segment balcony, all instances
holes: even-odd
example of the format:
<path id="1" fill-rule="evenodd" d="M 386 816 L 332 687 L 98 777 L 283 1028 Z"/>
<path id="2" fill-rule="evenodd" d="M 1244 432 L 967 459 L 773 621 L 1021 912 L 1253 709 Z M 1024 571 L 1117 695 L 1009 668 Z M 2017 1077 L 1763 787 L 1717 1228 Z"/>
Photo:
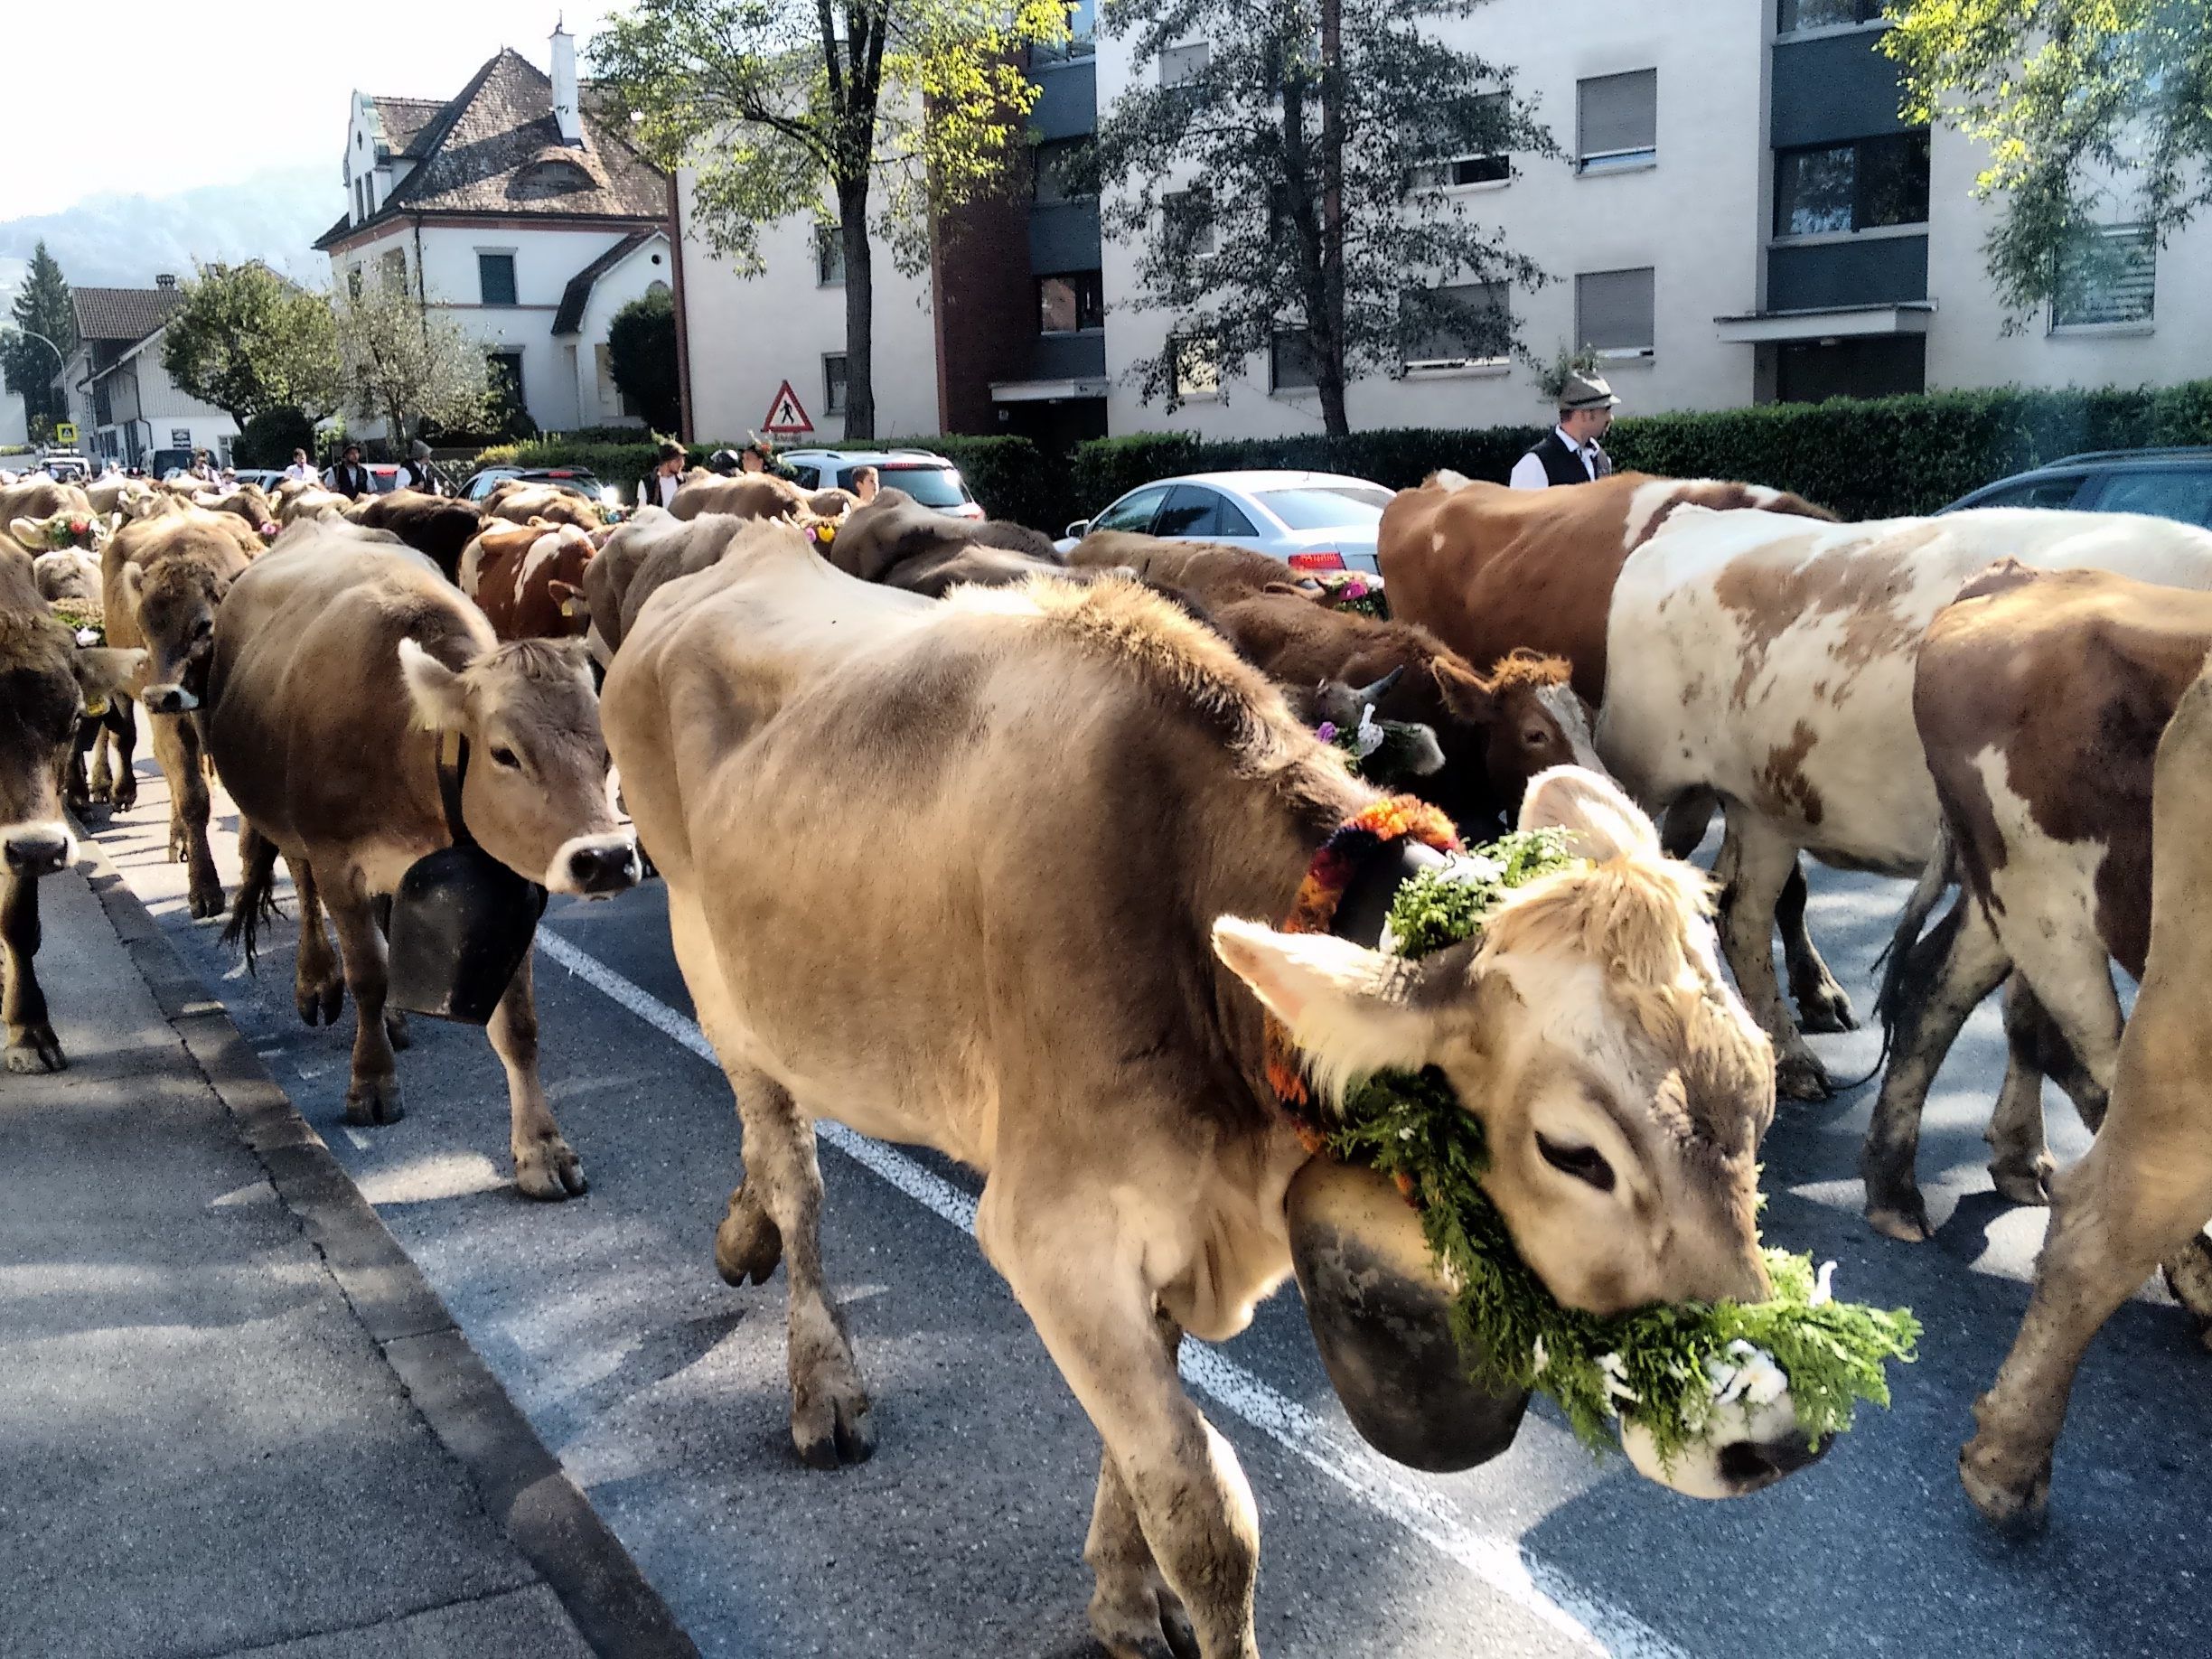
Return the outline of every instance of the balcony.
<path id="1" fill-rule="evenodd" d="M 1804 146 L 1907 131 L 1908 126 L 1898 117 L 1900 93 L 1897 65 L 1879 52 L 1879 33 L 1861 32 L 1794 42 L 1785 39 L 1775 43 L 1772 55 L 1771 143 L 1776 149 Z"/>
<path id="2" fill-rule="evenodd" d="M 1786 313 L 1925 301 L 1927 297 L 1927 239 L 1925 233 L 1771 248 L 1768 251 L 1767 313 Z"/>
<path id="3" fill-rule="evenodd" d="M 1030 124 L 1038 140 L 1047 142 L 1094 134 L 1097 125 L 1097 98 L 1094 59 L 1085 58 L 1068 61 L 1039 61 L 1032 65 L 1031 77 L 1039 87 L 1039 97 L 1030 114 Z"/>
<path id="4" fill-rule="evenodd" d="M 1031 271 L 1038 276 L 1101 268 L 1101 239 L 1099 204 L 1095 197 L 1037 204 L 1029 211 L 1028 232 Z"/>

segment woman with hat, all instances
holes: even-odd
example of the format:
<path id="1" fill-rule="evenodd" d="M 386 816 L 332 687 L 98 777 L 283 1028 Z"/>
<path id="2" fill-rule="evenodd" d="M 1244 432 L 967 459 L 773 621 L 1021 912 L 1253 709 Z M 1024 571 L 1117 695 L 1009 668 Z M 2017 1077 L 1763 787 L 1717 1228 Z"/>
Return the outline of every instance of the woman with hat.
<path id="1" fill-rule="evenodd" d="M 1605 380 L 1594 372 L 1569 371 L 1562 384 L 1558 403 L 1559 419 L 1554 428 L 1519 459 L 1508 481 L 1516 489 L 1535 489 L 1591 482 L 1612 473 L 1613 464 L 1598 442 L 1609 427 L 1613 410 L 1620 402 Z"/>

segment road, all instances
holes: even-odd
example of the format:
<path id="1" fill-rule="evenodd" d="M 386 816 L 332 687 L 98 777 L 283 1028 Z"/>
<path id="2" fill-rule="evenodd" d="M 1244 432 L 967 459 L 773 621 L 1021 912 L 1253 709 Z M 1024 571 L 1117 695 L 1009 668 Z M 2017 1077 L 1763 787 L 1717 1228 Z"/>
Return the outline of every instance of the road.
<path id="1" fill-rule="evenodd" d="M 709 1655 L 1089 1655 L 1082 1559 L 1099 1443 L 1011 1298 L 961 1228 L 979 1183 L 943 1160 L 838 1136 L 824 1151 L 824 1249 L 874 1400 L 879 1448 L 869 1464 L 828 1475 L 800 1467 L 788 1439 L 782 1283 L 735 1291 L 712 1271 L 711 1238 L 741 1166 L 730 1093 L 692 1027 L 655 887 L 595 906 L 556 901 L 541 933 L 537 966 L 545 1080 L 555 1111 L 592 1178 L 589 1195 L 559 1207 L 531 1204 L 511 1191 L 501 1073 L 481 1033 L 418 1019 L 399 1066 L 408 1116 L 366 1132 L 341 1123 L 352 1014 L 334 1030 L 303 1027 L 292 1010 L 290 922 L 269 930 L 257 979 L 184 912 L 183 867 L 165 862 L 165 792 L 148 764 L 139 809 L 98 838 L 452 1308 L 463 1329 Z M 2029 1543 L 2001 1542 L 1969 1507 L 1954 1473 L 1972 1397 L 1992 1379 L 2022 1313 L 2043 1212 L 2006 1208 L 1990 1193 L 1980 1133 L 2003 1062 L 1993 1006 L 1977 1014 L 1931 1098 L 1920 1167 L 1938 1234 L 1919 1247 L 1878 1239 L 1860 1220 L 1855 1160 L 1872 1085 L 1819 1106 L 1785 1104 L 1765 1147 L 1768 1239 L 1836 1261 L 1842 1295 L 1915 1309 L 1926 1326 L 1922 1358 L 1823 1464 L 1748 1500 L 1705 1506 L 1641 1482 L 1618 1457 L 1597 1464 L 1539 1404 L 1510 1453 L 1479 1470 L 1439 1479 L 1392 1467 L 1360 1447 L 1328 1391 L 1292 1289 L 1275 1297 L 1244 1336 L 1186 1362 L 1201 1405 L 1237 1449 L 1261 1511 L 1260 1642 L 1274 1659 L 1359 1655 L 1740 1654 L 2171 1655 L 2206 1652 L 2212 1364 L 2155 1284 L 2114 1318 L 2085 1365 L 2057 1466 L 2052 1527 Z M 1901 885 L 1817 872 L 1812 925 L 1861 1010 Z M 1870 1069 L 1877 1041 L 1865 1031 L 1814 1043 L 1840 1077 Z M 2086 1137 L 2053 1090 L 2054 1148 L 2075 1157 Z M 235 887 L 234 820 L 219 795 L 219 858 Z"/>

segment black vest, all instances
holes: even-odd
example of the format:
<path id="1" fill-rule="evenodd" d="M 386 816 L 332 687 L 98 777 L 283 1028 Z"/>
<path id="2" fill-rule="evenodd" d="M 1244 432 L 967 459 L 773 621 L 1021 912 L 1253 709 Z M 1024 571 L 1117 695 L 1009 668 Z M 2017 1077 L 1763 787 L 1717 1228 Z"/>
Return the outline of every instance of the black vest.
<path id="1" fill-rule="evenodd" d="M 1549 483 L 1553 486 L 1579 484 L 1591 482 L 1591 476 L 1580 455 L 1568 445 L 1555 428 L 1524 454 L 1540 457 Z"/>

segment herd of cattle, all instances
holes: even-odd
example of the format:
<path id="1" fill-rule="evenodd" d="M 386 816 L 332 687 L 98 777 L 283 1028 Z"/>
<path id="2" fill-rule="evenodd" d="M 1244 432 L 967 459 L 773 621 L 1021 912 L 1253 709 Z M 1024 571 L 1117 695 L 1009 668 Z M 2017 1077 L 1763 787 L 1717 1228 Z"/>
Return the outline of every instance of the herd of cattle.
<path id="1" fill-rule="evenodd" d="M 194 918 L 226 908 L 208 840 L 211 768 L 239 806 L 246 878 L 230 923 L 250 949 L 282 857 L 299 898 L 296 1007 L 311 1026 L 357 1004 L 348 1120 L 400 1116 L 380 900 L 458 830 L 546 889 L 605 897 L 658 870 L 687 987 L 737 1097 L 746 1165 L 715 1249 L 731 1283 L 787 1269 L 793 1439 L 811 1463 L 867 1456 L 869 1401 L 820 1262 L 814 1118 L 935 1148 L 986 1173 L 976 1231 L 1105 1439 L 1088 1559 L 1093 1631 L 1113 1654 L 1250 1654 L 1257 1523 L 1236 1459 L 1182 1392 L 1174 1356 L 1182 1334 L 1229 1336 L 1288 1273 L 1284 1198 L 1308 1154 L 1272 1104 L 1262 1010 L 1279 1017 L 1322 1078 L 1435 1065 L 1485 1122 L 1493 1195 L 1527 1261 L 1564 1303 L 1595 1310 L 1767 1293 L 1753 1224 L 1757 1148 L 1776 1099 L 1829 1091 L 1802 1032 L 1847 1028 L 1853 1012 L 1808 933 L 1801 858 L 1917 877 L 1879 996 L 1888 1064 L 1862 1158 L 1869 1222 L 1897 1240 L 1928 1236 L 1913 1163 L 1925 1093 L 1969 1012 L 2001 985 L 2011 1064 L 1988 1130 L 2001 1193 L 2054 1211 L 2029 1314 L 1961 1460 L 1973 1501 L 1999 1521 L 2039 1514 L 2072 1376 L 2095 1330 L 2157 1265 L 2199 1327 L 2212 1331 L 2212 1058 L 2189 1002 L 2212 895 L 2211 533 L 2148 518 L 2002 510 L 1853 525 L 1763 486 L 1620 475 L 1579 488 L 1518 492 L 1441 473 L 1392 501 L 1379 541 L 1392 621 L 1342 607 L 1318 582 L 1238 548 L 1099 532 L 1064 557 L 1024 526 L 951 521 L 887 489 L 867 505 L 762 475 L 689 478 L 671 506 L 609 528 L 586 500 L 514 483 L 478 505 L 406 492 L 351 502 L 309 483 L 212 497 L 124 481 L 0 490 L 0 929 L 9 1070 L 63 1064 L 34 972 L 38 880 L 73 857 L 62 807 L 134 806 L 135 701 L 147 714 Z M 1330 833 L 1403 781 L 1478 839 L 1513 823 L 1561 826 L 1589 861 L 1508 899 L 1479 941 L 1411 965 L 1347 938 L 1275 932 Z M 547 1200 L 584 1191 L 583 1168 L 546 1105 L 527 959 L 489 1025 L 509 1081 L 517 1185 Z M 1365 777 L 1313 724 L 1367 712 L 1423 736 L 1404 779 Z M 2043 1078 L 2057 1080 L 2098 1138 L 2080 1165 L 2054 1175 L 2041 1120 Z M 1681 864 L 1720 811 L 1717 916 Z M 2123 1023 L 2111 960 L 2142 984 Z"/>

